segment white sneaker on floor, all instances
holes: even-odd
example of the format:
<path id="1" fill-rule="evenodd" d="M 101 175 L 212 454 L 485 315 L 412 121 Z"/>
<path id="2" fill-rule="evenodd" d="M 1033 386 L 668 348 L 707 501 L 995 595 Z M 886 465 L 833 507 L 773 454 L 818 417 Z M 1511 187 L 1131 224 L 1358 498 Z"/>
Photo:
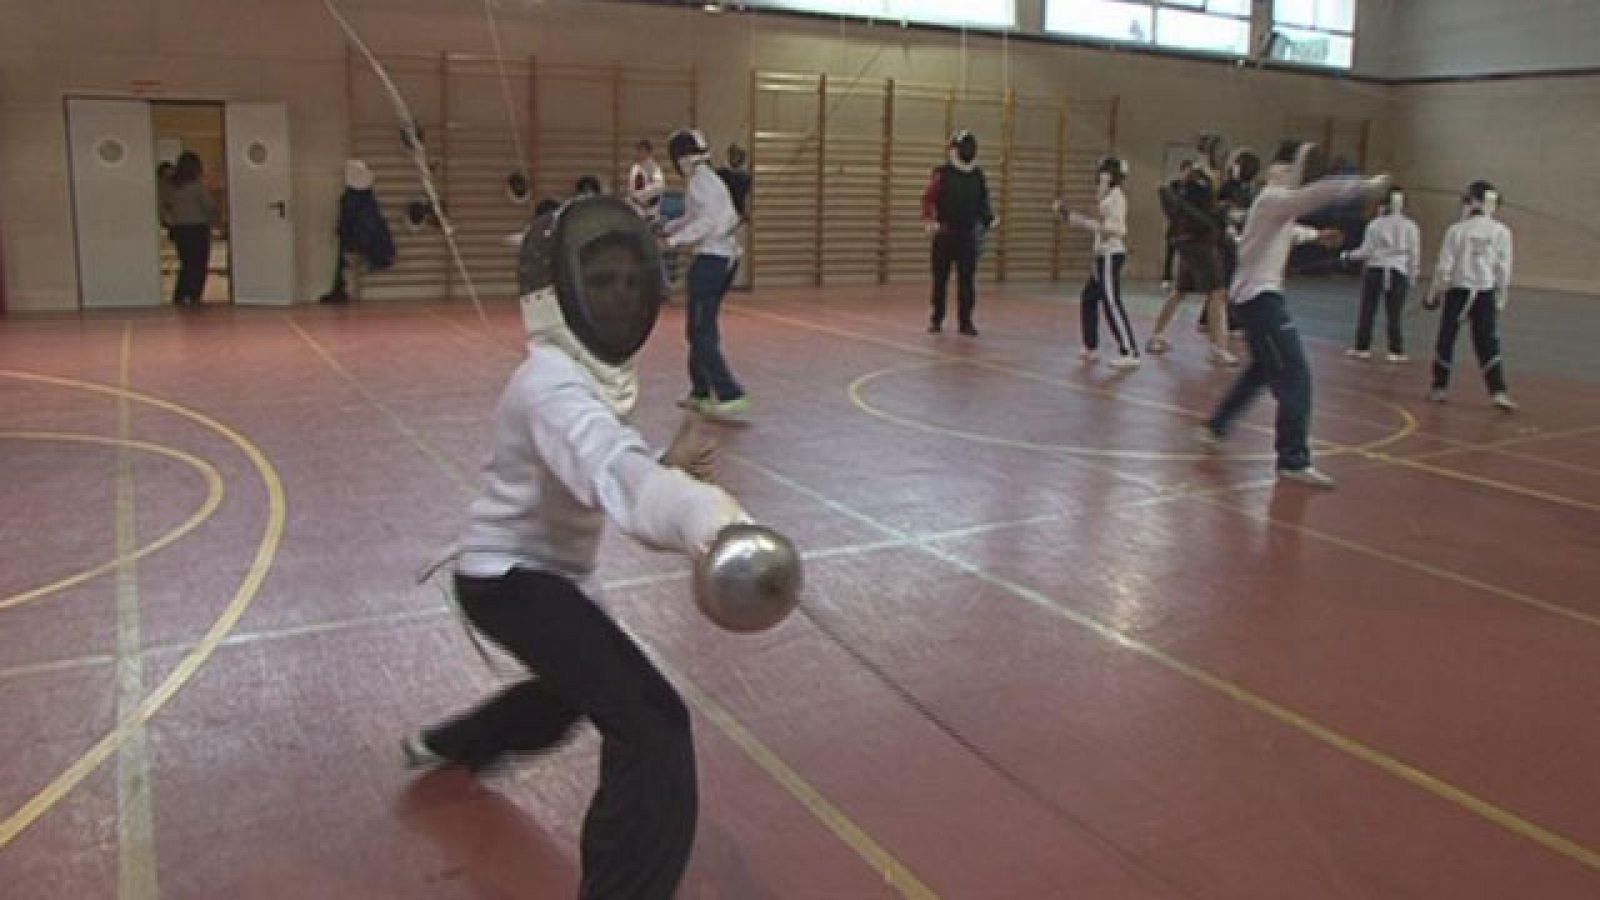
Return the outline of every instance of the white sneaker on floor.
<path id="1" fill-rule="evenodd" d="M 1147 344 L 1146 350 L 1149 354 L 1158 355 L 1165 353 L 1169 350 L 1171 346 L 1169 341 L 1162 336 L 1158 335 L 1151 338 Z"/>
<path id="2" fill-rule="evenodd" d="M 1099 361 L 1100 355 L 1097 350 L 1094 350 L 1086 348 L 1080 351 L 1079 356 L 1080 361 L 1087 363 L 1094 363 Z"/>
<path id="3" fill-rule="evenodd" d="M 1492 395 L 1491 401 L 1494 406 L 1503 411 L 1514 411 L 1520 407 L 1507 392 L 1498 392 Z"/>
<path id="4" fill-rule="evenodd" d="M 1362 361 L 1370 360 L 1372 355 L 1370 351 L 1366 350 L 1361 350 L 1354 348 L 1348 348 L 1345 352 L 1345 357 Z"/>
<path id="5" fill-rule="evenodd" d="M 1332 477 L 1312 466 L 1299 469 L 1277 469 L 1277 476 L 1280 481 L 1291 481 L 1323 489 L 1332 489 L 1337 483 Z"/>
<path id="6" fill-rule="evenodd" d="M 1403 353 L 1391 353 L 1386 354 L 1386 362 L 1390 364 L 1402 364 L 1410 361 L 1410 357 Z"/>
<path id="7" fill-rule="evenodd" d="M 1208 425 L 1202 425 L 1194 431 L 1194 440 L 1199 447 L 1209 453 L 1220 453 L 1223 448 L 1224 436 L 1216 432 Z"/>
<path id="8" fill-rule="evenodd" d="M 1237 356 L 1227 350 L 1221 348 L 1213 347 L 1209 354 L 1208 359 L 1212 364 L 1223 367 L 1234 367 L 1239 366 L 1240 362 Z"/>
<path id="9" fill-rule="evenodd" d="M 1447 396 L 1446 390 L 1441 388 L 1433 388 L 1428 391 L 1426 398 L 1429 402 L 1442 403 L 1446 402 Z"/>
<path id="10" fill-rule="evenodd" d="M 435 752 L 428 746 L 422 733 L 418 732 L 407 736 L 402 743 L 402 749 L 406 768 L 413 769 L 435 768 L 448 764 L 448 760 Z"/>
<path id="11" fill-rule="evenodd" d="M 1107 364 L 1111 367 L 1117 369 L 1131 370 L 1137 368 L 1141 365 L 1141 360 L 1139 357 L 1130 355 L 1120 355 Z"/>

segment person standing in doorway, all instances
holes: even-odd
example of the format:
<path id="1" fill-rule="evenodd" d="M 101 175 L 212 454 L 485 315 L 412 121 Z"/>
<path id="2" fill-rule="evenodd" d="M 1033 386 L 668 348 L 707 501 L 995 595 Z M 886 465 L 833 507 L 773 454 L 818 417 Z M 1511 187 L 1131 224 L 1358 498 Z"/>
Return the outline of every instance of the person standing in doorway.
<path id="1" fill-rule="evenodd" d="M 203 300 L 211 247 L 211 230 L 218 217 L 217 206 L 209 190 L 203 182 L 203 166 L 199 157 L 190 151 L 179 156 L 171 176 L 169 188 L 164 197 L 165 217 L 180 260 L 180 269 L 174 289 L 173 302 L 174 306 L 198 306 Z"/>
<path id="2" fill-rule="evenodd" d="M 946 312 L 948 283 L 952 265 L 956 269 L 958 285 L 958 322 L 961 335 L 978 335 L 973 316 L 976 300 L 975 284 L 979 230 L 990 231 L 998 221 L 993 215 L 983 170 L 976 165 L 977 141 L 971 132 L 962 129 L 953 135 L 947 146 L 948 162 L 934 169 L 921 201 L 925 230 L 932 236 L 931 263 L 933 279 L 929 333 L 940 333 Z"/>

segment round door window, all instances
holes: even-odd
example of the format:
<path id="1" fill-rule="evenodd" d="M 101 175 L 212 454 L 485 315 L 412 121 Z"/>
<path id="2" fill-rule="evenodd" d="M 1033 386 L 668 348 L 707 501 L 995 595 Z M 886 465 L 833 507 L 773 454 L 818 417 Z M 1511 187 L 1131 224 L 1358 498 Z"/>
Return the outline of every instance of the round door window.
<path id="1" fill-rule="evenodd" d="M 99 140 L 96 145 L 95 150 L 96 155 L 103 164 L 109 167 L 119 166 L 125 161 L 127 153 L 125 145 L 119 140 L 113 137 L 107 137 Z"/>
<path id="2" fill-rule="evenodd" d="M 265 166 L 269 158 L 269 151 L 267 145 L 263 142 L 258 140 L 250 143 L 246 149 L 245 154 L 246 158 L 250 164 L 256 167 Z"/>

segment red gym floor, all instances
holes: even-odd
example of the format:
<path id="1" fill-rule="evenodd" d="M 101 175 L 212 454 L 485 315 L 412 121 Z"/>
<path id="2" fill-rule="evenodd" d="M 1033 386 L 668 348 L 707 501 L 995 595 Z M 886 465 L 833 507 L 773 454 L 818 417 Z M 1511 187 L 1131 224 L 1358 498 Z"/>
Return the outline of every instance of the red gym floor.
<path id="1" fill-rule="evenodd" d="M 1424 366 L 1352 365 L 1335 345 L 1312 342 L 1320 460 L 1342 483 L 1331 495 L 1271 484 L 1269 401 L 1220 459 L 1195 456 L 1189 435 L 1232 376 L 1207 367 L 1197 338 L 1125 378 L 1076 362 L 1076 309 L 1024 288 L 984 296 L 979 339 L 925 335 L 922 289 L 767 291 L 737 298 L 723 320 L 731 359 L 758 401 L 752 426 L 728 430 L 724 481 L 757 517 L 789 532 L 809 555 L 806 613 L 756 638 L 722 635 L 688 601 L 683 563 L 608 537 L 603 573 L 612 610 L 667 669 L 695 709 L 704 805 L 685 898 L 1596 898 L 1600 878 L 1600 384 L 1512 372 L 1522 412 L 1495 414 L 1475 379 L 1463 376 L 1446 406 L 1423 404 Z M 493 401 L 517 358 L 514 310 L 492 305 L 492 340 L 464 305 L 0 321 L 0 885 L 6 898 L 559 898 L 575 893 L 575 837 L 596 766 L 595 737 L 479 784 L 454 772 L 415 778 L 398 766 L 401 733 L 473 702 L 495 683 L 435 591 L 414 576 L 452 542 L 471 491 Z M 645 433 L 664 440 L 684 384 L 680 309 L 671 309 L 646 355 Z"/>

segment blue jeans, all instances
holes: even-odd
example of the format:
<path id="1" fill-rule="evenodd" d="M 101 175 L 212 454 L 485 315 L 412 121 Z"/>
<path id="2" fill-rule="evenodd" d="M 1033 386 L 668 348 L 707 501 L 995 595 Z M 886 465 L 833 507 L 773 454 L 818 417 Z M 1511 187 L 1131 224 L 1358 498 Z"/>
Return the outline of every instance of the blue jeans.
<path id="1" fill-rule="evenodd" d="M 688 304 L 686 327 L 689 350 L 688 366 L 691 383 L 691 396 L 698 398 L 713 398 L 720 403 L 744 396 L 744 390 L 735 379 L 721 351 L 718 321 L 722 300 L 732 281 L 736 266 L 728 257 L 700 254 L 694 257 L 687 274 Z"/>
<path id="2" fill-rule="evenodd" d="M 1270 389 L 1278 403 L 1275 445 L 1278 469 L 1302 470 L 1311 464 L 1308 437 L 1312 394 L 1310 372 L 1296 327 L 1289 317 L 1282 294 L 1268 291 L 1235 308 L 1239 322 L 1247 336 L 1251 357 L 1250 365 L 1243 371 L 1207 424 L 1215 434 L 1223 435 L 1242 412 L 1253 402 L 1263 389 Z"/>

